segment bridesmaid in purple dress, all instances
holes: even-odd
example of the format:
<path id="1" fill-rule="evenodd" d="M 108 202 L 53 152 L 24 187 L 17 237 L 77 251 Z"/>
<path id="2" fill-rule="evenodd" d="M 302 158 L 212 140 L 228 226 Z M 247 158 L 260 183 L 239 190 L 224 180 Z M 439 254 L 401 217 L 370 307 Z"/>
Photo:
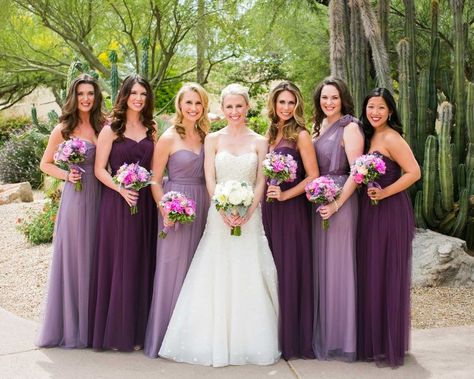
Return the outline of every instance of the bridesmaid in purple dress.
<path id="1" fill-rule="evenodd" d="M 316 357 L 321 360 L 334 359 L 352 361 L 356 359 L 356 276 L 355 257 L 357 222 L 358 200 L 355 190 L 356 185 L 349 173 L 351 164 L 363 153 L 364 139 L 358 120 L 353 117 L 353 102 L 346 85 L 342 80 L 330 77 L 323 80 L 317 87 L 313 98 L 314 108 L 314 146 L 317 156 L 320 174 L 331 177 L 342 189 L 341 195 L 332 203 L 319 208 L 319 214 L 314 207 L 312 214 L 312 223 L 314 258 L 314 275 L 315 309 L 313 346 Z M 330 219 L 330 228 L 323 231 L 322 224 L 323 219 Z"/>
<path id="2" fill-rule="evenodd" d="M 203 142 L 209 128 L 209 121 L 207 116 L 208 104 L 208 96 L 205 90 L 199 85 L 195 83 L 190 83 L 183 86 L 177 94 L 175 103 L 176 113 L 174 125 L 165 131 L 158 141 L 153 158 L 153 165 L 154 179 L 157 184 L 152 187 L 152 192 L 157 205 L 167 191 L 179 191 L 196 202 L 196 218 L 192 224 L 174 225 L 163 213 L 163 209 L 159 207 L 161 214 L 158 221 L 158 233 L 166 226 L 170 231 L 165 239 L 159 239 L 157 243 L 156 262 L 153 296 L 148 322 L 145 341 L 145 354 L 153 358 L 157 357 L 180 291 L 190 264 L 205 227 L 210 199 L 206 188 L 204 174 L 204 155 Z M 161 186 L 165 166 L 168 173 L 168 180 L 165 185 Z"/>
<path id="3" fill-rule="evenodd" d="M 271 151 L 292 155 L 298 165 L 296 181 L 268 186 L 266 196 L 275 200 L 271 202 L 262 201 L 263 223 L 278 273 L 280 310 L 280 345 L 283 359 L 288 360 L 294 358 L 314 358 L 312 347 L 313 323 L 312 254 L 310 223 L 310 205 L 304 193 L 304 187 L 311 180 L 318 176 L 317 162 L 310 135 L 305 127 L 303 99 L 300 90 L 292 82 L 283 81 L 269 93 L 268 112 L 271 123 L 267 135 Z"/>
<path id="4" fill-rule="evenodd" d="M 94 174 L 95 147 L 98 134 L 105 120 L 102 110 L 103 101 L 100 89 L 94 78 L 84 74 L 75 79 L 70 86 L 59 124 L 53 129 L 40 164 L 41 170 L 48 175 L 66 181 L 63 191 L 56 221 L 53 245 L 53 253 L 44 318 L 37 342 L 37 346 L 46 347 L 60 346 L 70 348 L 82 348 L 88 346 L 88 319 L 89 285 L 92 261 L 95 250 L 95 236 L 100 198 L 101 187 Z M 78 165 L 85 171 L 82 172 L 73 168 L 66 172 L 54 164 L 54 154 L 59 144 L 72 137 L 82 139 L 87 145 L 86 160 Z M 74 185 L 80 179 L 82 183 L 82 191 L 76 191 Z"/>
<path id="5" fill-rule="evenodd" d="M 148 82 L 137 75 L 131 75 L 124 80 L 116 100 L 111 118 L 111 124 L 104 126 L 99 136 L 95 169 L 96 176 L 105 186 L 99 213 L 97 254 L 91 284 L 90 327 L 90 341 L 94 349 L 109 349 L 125 351 L 143 348 L 147 320 L 152 291 L 156 242 L 156 208 L 149 185 L 138 192 L 124 188 L 114 183 L 112 177 L 123 163 L 137 163 L 150 171 L 154 147 L 155 124 L 153 120 L 153 93 Z M 138 214 L 131 215 L 129 208 L 134 205 L 138 205 Z M 110 165 L 111 173 L 106 169 Z"/>
<path id="6" fill-rule="evenodd" d="M 410 311 L 410 285 L 412 242 L 414 234 L 414 219 L 412 207 L 406 189 L 420 179 L 420 169 L 409 146 L 401 136 L 402 130 L 394 99 L 386 88 L 375 88 L 364 100 L 361 119 L 366 137 L 368 152 L 381 154 L 386 164 L 386 173 L 377 180 L 381 188 L 363 188 L 360 205 L 357 246 L 358 302 L 358 332 L 357 351 L 358 359 L 372 361 L 396 367 L 403 364 L 405 354 L 409 349 Z M 379 201 L 377 205 L 372 205 L 371 200 Z"/>

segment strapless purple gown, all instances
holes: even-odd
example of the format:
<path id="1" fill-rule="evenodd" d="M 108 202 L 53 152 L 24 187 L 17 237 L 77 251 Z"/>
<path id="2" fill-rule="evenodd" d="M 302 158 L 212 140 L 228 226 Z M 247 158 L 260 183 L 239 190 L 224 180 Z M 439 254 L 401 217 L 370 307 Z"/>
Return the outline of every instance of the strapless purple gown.
<path id="1" fill-rule="evenodd" d="M 280 202 L 275 200 L 269 203 L 264 200 L 262 202 L 262 213 L 264 228 L 274 259 L 278 275 L 278 282 L 280 310 L 279 334 L 282 357 L 287 360 L 294 358 L 314 358 L 312 347 L 313 325 L 313 285 L 310 210 L 310 205 L 304 193 L 289 200 Z M 298 164 L 296 181 L 281 184 L 280 188 L 284 191 L 296 185 L 306 177 L 302 159 L 296 147 L 296 143 L 282 139 L 275 148 L 275 152 L 285 154 L 291 154 Z"/>
<path id="2" fill-rule="evenodd" d="M 128 204 L 118 192 L 107 187 L 104 188 L 99 216 L 97 252 L 91 284 L 90 329 L 90 341 L 94 349 L 116 349 L 122 351 L 128 351 L 143 347 L 149 308 L 152 292 L 156 243 L 156 206 L 149 186 L 140 190 L 138 202 L 138 213 L 131 216 Z M 138 142 L 125 137 L 123 141 L 114 141 L 110 154 L 109 161 L 113 176 L 122 164 L 138 162 L 149 171 L 154 149 L 154 142 L 146 138 Z"/>
<path id="3" fill-rule="evenodd" d="M 372 205 L 366 192 L 368 187 L 363 186 L 361 192 L 357 247 L 358 311 L 357 355 L 360 360 L 371 360 L 394 367 L 403 364 L 405 355 L 409 347 L 410 313 L 410 283 L 412 248 L 415 226 L 412 206 L 406 190 L 379 201 L 378 205 Z M 386 164 L 386 173 L 377 180 L 383 189 L 400 178 L 401 170 L 397 163 L 384 156 L 383 158 Z"/>
<path id="4" fill-rule="evenodd" d="M 47 296 L 42 326 L 36 344 L 42 347 L 62 346 L 68 348 L 82 348 L 88 346 L 88 323 L 89 285 L 93 258 L 95 251 L 96 232 L 101 190 L 101 185 L 94 175 L 95 145 L 85 140 L 87 146 L 86 157 L 85 161 L 79 164 L 85 171 L 82 175 L 82 191 L 75 191 L 74 184 L 69 182 L 65 183 L 56 220 L 53 245 L 53 255 L 50 272 Z"/>
<path id="5" fill-rule="evenodd" d="M 193 223 L 177 225 L 175 229 L 171 229 L 165 239 L 158 239 L 156 255 L 156 266 L 153 295 L 148 322 L 145 341 L 145 354 L 153 358 L 157 357 L 186 274 L 204 230 L 206 222 L 210 200 L 205 184 L 204 171 L 204 150 L 202 147 L 200 155 L 188 150 L 180 150 L 172 154 L 169 158 L 167 166 L 168 174 L 168 180 L 164 187 L 164 193 L 171 191 L 179 191 L 196 202 L 196 217 Z M 159 214 L 158 225 L 158 233 L 164 228 L 162 215 Z"/>

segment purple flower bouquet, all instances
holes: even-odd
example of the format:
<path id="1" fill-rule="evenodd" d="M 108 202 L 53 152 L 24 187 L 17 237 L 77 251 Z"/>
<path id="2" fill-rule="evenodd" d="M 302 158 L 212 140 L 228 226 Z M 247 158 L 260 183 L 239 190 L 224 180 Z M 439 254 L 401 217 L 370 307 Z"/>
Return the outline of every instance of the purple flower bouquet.
<path id="1" fill-rule="evenodd" d="M 268 183 L 270 185 L 278 185 L 284 182 L 292 182 L 296 179 L 297 163 L 294 159 L 292 155 L 288 154 L 283 154 L 277 153 L 273 151 L 273 152 L 268 153 L 263 161 L 263 170 L 265 177 L 269 178 Z M 266 201 L 270 203 L 273 199 L 267 197 Z"/>
<path id="2" fill-rule="evenodd" d="M 138 163 L 129 164 L 125 163 L 117 170 L 116 174 L 113 178 L 114 182 L 127 189 L 132 189 L 138 192 L 141 189 L 153 183 L 150 180 L 152 174 Z M 130 206 L 130 213 L 133 215 L 138 213 L 138 205 Z"/>
<path id="3" fill-rule="evenodd" d="M 320 206 L 315 211 L 319 211 L 320 207 L 328 204 L 335 200 L 340 194 L 343 189 L 335 183 L 334 180 L 327 176 L 321 176 L 308 183 L 305 187 L 306 195 L 309 201 Z M 322 223 L 323 229 L 326 230 L 329 228 L 329 220 L 325 219 Z"/>
<path id="4" fill-rule="evenodd" d="M 162 207 L 169 220 L 176 223 L 181 223 L 181 224 L 193 222 L 196 216 L 196 205 L 194 201 L 188 198 L 180 192 L 174 191 L 169 191 L 164 195 L 159 203 Z M 169 231 L 169 227 L 165 227 L 159 234 L 159 238 L 165 239 Z"/>
<path id="5" fill-rule="evenodd" d="M 68 140 L 61 143 L 55 153 L 53 158 L 56 164 L 66 169 L 74 169 L 84 173 L 84 169 L 77 164 L 84 161 L 86 157 L 86 143 L 82 140 L 78 138 L 72 138 Z M 82 184 L 81 179 L 74 184 L 76 191 L 82 191 Z"/>
<path id="6" fill-rule="evenodd" d="M 368 153 L 370 154 L 363 155 L 356 159 L 354 163 L 351 167 L 351 174 L 354 180 L 358 184 L 366 184 L 370 188 L 375 187 L 381 189 L 380 185 L 375 181 L 379 176 L 385 174 L 386 169 L 386 165 L 384 161 L 380 155 L 376 153 Z M 376 200 L 371 200 L 371 205 L 377 205 L 378 201 Z"/>

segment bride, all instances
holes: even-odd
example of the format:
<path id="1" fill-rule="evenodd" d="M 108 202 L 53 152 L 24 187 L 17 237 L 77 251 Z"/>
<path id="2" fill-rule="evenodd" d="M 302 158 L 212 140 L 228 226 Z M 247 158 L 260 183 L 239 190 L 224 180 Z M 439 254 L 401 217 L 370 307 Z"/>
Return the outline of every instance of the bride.
<path id="1" fill-rule="evenodd" d="M 262 162 L 267 151 L 266 139 L 246 127 L 246 114 L 249 108 L 249 98 L 247 90 L 239 84 L 231 84 L 224 89 L 221 95 L 221 104 L 227 123 L 226 127 L 207 136 L 205 142 L 205 170 L 206 184 L 211 197 L 217 184 L 229 180 L 245 181 L 253 186 L 255 196 L 252 204 L 245 216 L 228 216 L 219 212 L 211 205 L 205 230 L 196 252 L 185 280 L 159 353 L 163 357 L 177 361 L 217 367 L 229 365 L 255 364 L 266 365 L 275 363 L 281 357 L 278 345 L 278 306 L 276 270 L 263 228 L 259 203 L 264 193 L 264 179 L 262 171 Z M 231 236 L 230 228 L 241 224 L 241 236 Z"/>

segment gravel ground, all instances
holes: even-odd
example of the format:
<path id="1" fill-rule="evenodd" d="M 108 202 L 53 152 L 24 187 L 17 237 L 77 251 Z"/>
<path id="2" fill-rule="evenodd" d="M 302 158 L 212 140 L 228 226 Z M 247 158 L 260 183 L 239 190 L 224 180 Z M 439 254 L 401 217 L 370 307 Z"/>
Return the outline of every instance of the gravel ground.
<path id="1" fill-rule="evenodd" d="M 39 320 L 44 296 L 52 250 L 51 244 L 35 246 L 30 245 L 16 228 L 16 218 L 24 218 L 30 212 L 41 209 L 44 202 L 42 192 L 35 192 L 35 201 L 31 203 L 19 203 L 0 206 L 0 306 L 18 315 L 28 319 Z M 440 287 L 436 288 L 412 288 L 412 326 L 419 329 L 467 325 L 474 325 L 474 288 L 457 288 Z"/>

